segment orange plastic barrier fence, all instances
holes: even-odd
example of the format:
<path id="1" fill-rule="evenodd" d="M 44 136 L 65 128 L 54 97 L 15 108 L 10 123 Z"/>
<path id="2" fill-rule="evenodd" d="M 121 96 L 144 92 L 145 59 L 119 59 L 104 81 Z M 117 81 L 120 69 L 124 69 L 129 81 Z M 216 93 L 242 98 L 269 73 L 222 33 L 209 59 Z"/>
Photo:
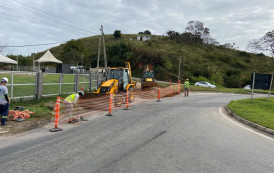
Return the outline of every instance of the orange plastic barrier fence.
<path id="1" fill-rule="evenodd" d="M 161 98 L 165 97 L 169 97 L 174 95 L 180 93 L 180 85 L 170 85 L 169 87 L 163 88 L 156 88 L 151 90 L 143 91 L 139 91 L 131 92 L 129 91 L 125 93 L 113 94 L 105 95 L 100 97 L 83 99 L 79 99 L 77 103 L 73 104 L 74 103 L 68 103 L 59 97 L 59 101 L 56 102 L 55 107 L 55 117 L 54 121 L 55 125 L 55 128 L 58 128 L 58 124 L 67 123 L 72 117 L 77 119 L 96 114 L 108 111 L 108 115 L 112 115 L 112 110 L 122 108 L 129 109 L 130 105 L 132 105 L 150 100 L 160 101 Z"/>

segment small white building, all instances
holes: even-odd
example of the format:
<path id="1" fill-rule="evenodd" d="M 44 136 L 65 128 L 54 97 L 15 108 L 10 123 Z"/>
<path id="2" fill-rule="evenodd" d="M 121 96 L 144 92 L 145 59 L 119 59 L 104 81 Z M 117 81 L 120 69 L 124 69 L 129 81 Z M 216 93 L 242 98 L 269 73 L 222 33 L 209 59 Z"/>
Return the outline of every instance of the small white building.
<path id="1" fill-rule="evenodd" d="M 142 40 L 143 41 L 147 41 L 147 36 L 143 35 Z"/>
<path id="2" fill-rule="evenodd" d="M 140 41 L 141 41 L 141 36 L 139 35 L 137 35 L 137 40 Z"/>

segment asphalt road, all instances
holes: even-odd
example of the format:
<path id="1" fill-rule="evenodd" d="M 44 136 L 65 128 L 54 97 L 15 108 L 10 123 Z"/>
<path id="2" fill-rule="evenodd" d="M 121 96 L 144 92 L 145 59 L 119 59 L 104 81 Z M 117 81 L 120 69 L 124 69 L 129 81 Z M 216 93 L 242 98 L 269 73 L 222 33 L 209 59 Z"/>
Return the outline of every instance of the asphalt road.
<path id="1" fill-rule="evenodd" d="M 51 133 L 44 129 L 39 129 L 40 134 L 35 131 L 28 133 L 37 133 L 30 140 L 24 140 L 17 136 L 17 140 L 13 138 L 0 138 L 2 146 L 0 146 L 0 173 L 45 172 L 76 173 L 80 172 L 89 173 L 97 172 L 101 173 L 152 173 L 195 172 L 230 172 L 249 172 L 274 172 L 274 142 L 273 137 L 268 137 L 247 128 L 221 113 L 220 107 L 233 99 L 239 99 L 249 97 L 245 95 L 196 93 L 186 97 L 181 95 L 176 97 L 163 99 L 161 103 L 151 101 L 136 105 L 130 110 L 114 110 L 114 117 L 99 116 L 94 119 L 71 128 L 66 128 L 63 132 Z"/>

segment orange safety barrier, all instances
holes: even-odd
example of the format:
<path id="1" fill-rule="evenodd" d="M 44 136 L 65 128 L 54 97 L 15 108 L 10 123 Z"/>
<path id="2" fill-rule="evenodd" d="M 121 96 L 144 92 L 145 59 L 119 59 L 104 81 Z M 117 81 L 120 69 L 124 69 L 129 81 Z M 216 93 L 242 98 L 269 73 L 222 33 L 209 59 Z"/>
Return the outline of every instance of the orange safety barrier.
<path id="1" fill-rule="evenodd" d="M 79 99 L 77 103 L 68 103 L 61 98 L 57 99 L 55 106 L 55 118 L 52 122 L 54 123 L 54 128 L 50 130 L 57 130 L 59 125 L 65 123 L 69 122 L 69 120 L 74 119 L 78 120 L 78 116 L 82 120 L 81 118 L 94 115 L 99 113 L 108 111 L 108 116 L 112 116 L 113 110 L 118 109 L 124 108 L 125 109 L 129 109 L 131 104 L 133 105 L 151 100 L 161 101 L 161 98 L 165 97 L 169 97 L 175 94 L 177 94 L 180 89 L 180 85 L 177 90 L 178 85 L 170 85 L 169 87 L 163 88 L 160 87 L 149 90 L 143 91 L 139 91 L 131 92 L 129 91 L 125 93 L 120 93 L 105 95 L 99 97 L 91 98 Z"/>
<path id="2" fill-rule="evenodd" d="M 60 106 L 60 96 L 57 96 L 57 99 L 55 105 L 55 113 L 56 111 L 55 118 L 55 123 L 54 128 L 48 130 L 52 132 L 62 131 L 62 129 L 60 128 L 58 128 L 59 117 L 59 113 L 60 109 L 59 110 Z"/>
<path id="3" fill-rule="evenodd" d="M 130 110 L 129 105 L 129 90 L 127 90 L 126 95 L 126 108 L 123 109 L 125 110 Z"/>
<path id="4" fill-rule="evenodd" d="M 179 88 L 179 95 L 181 92 L 181 85 L 180 80 L 178 80 Z"/>
<path id="5" fill-rule="evenodd" d="M 161 102 L 160 98 L 161 98 L 160 86 L 158 89 L 158 98 L 157 102 Z"/>
<path id="6" fill-rule="evenodd" d="M 81 87 L 81 91 L 84 91 L 84 85 L 82 83 Z"/>
<path id="7" fill-rule="evenodd" d="M 111 112 L 112 108 L 112 94 L 110 94 L 109 97 L 109 113 L 105 116 L 112 116 Z"/>

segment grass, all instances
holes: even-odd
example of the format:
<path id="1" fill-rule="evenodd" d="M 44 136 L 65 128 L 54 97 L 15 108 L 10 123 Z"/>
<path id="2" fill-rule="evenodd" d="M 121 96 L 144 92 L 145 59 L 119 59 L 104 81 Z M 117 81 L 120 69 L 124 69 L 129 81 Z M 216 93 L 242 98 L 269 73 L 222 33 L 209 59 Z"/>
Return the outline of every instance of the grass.
<path id="1" fill-rule="evenodd" d="M 15 102 L 11 102 L 10 106 L 10 110 L 15 110 L 16 106 L 23 106 L 25 110 L 33 111 L 35 113 L 31 116 L 30 120 L 38 120 L 36 119 L 43 120 L 50 120 L 52 116 L 52 111 L 51 107 L 54 106 L 54 105 L 56 101 L 56 97 L 52 97 L 48 98 L 43 98 L 42 100 L 38 101 L 35 100 L 31 101 L 25 101 Z"/>
<path id="2" fill-rule="evenodd" d="M 242 100 L 232 101 L 228 104 L 228 108 L 238 115 L 248 120 L 263 126 L 274 130 L 274 113 L 273 115 L 274 109 L 274 98 L 272 97 L 269 102 L 267 102 L 267 98 L 255 98 L 252 104 L 250 100 L 251 99 L 246 99 Z"/>

